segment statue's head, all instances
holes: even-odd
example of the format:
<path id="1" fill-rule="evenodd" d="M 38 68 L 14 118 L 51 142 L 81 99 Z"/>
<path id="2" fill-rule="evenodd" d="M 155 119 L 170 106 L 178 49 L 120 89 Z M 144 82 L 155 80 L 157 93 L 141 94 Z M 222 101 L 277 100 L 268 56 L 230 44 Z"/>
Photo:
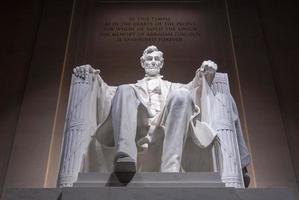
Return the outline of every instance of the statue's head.
<path id="1" fill-rule="evenodd" d="M 157 47 L 152 45 L 153 46 L 149 46 L 144 50 L 143 54 L 140 59 L 141 63 L 141 65 L 145 70 L 146 75 L 149 76 L 155 76 L 160 74 L 160 70 L 163 66 L 164 62 L 163 53 L 160 51 L 159 51 Z"/>

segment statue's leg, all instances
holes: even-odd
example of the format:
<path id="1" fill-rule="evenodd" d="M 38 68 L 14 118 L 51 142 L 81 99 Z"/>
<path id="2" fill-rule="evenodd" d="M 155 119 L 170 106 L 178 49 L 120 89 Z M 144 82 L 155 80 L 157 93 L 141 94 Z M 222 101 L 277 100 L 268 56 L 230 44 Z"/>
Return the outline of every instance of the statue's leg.
<path id="1" fill-rule="evenodd" d="M 163 144 L 162 159 L 161 168 L 161 172 L 179 172 L 181 167 L 181 160 L 183 148 L 187 135 L 189 125 L 189 121 L 194 110 L 194 103 L 192 99 L 190 91 L 186 89 L 182 88 L 183 89 L 178 89 L 171 93 L 168 98 L 166 103 L 166 107 L 163 119 L 163 123 L 165 127 L 165 135 Z"/>
<path id="2" fill-rule="evenodd" d="M 136 162 L 137 156 L 137 150 L 135 140 L 136 136 L 137 124 L 137 114 L 138 106 L 140 103 L 136 96 L 134 89 L 129 85 L 120 85 L 117 90 L 112 103 L 112 111 L 111 109 L 113 131 L 114 133 L 114 138 L 116 149 L 116 155 L 115 159 L 123 158 L 128 157 L 134 162 Z"/>

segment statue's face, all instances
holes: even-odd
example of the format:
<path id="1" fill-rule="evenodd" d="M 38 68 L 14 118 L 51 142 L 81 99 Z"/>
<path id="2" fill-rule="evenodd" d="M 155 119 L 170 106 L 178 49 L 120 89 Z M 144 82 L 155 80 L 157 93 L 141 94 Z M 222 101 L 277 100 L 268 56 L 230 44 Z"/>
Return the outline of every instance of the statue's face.
<path id="1" fill-rule="evenodd" d="M 163 65 L 163 59 L 161 55 L 158 51 L 155 51 L 151 53 L 145 55 L 144 60 L 142 64 L 142 66 L 145 70 L 145 73 L 149 76 L 155 76 L 159 74 L 161 69 Z"/>

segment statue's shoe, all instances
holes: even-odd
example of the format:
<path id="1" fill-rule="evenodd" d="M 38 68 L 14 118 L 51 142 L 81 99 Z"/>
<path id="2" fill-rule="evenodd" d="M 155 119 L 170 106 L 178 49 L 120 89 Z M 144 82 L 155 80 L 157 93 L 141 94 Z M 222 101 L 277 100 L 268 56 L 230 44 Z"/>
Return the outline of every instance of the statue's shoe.
<path id="1" fill-rule="evenodd" d="M 121 157 L 116 159 L 114 166 L 114 172 L 131 172 L 135 173 L 136 171 L 136 164 L 135 162 L 131 157 L 127 156 L 125 157 Z"/>
<path id="2" fill-rule="evenodd" d="M 116 176 L 120 182 L 125 184 L 129 183 L 135 174 L 136 172 L 136 164 L 134 160 L 131 157 L 127 156 L 125 157 L 123 157 L 117 158 L 114 164 L 114 172 Z"/>

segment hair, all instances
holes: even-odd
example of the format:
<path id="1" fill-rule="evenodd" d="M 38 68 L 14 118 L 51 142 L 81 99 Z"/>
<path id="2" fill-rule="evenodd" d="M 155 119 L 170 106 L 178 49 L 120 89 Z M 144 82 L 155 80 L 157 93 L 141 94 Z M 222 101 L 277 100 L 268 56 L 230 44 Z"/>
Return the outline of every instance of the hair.
<path id="1" fill-rule="evenodd" d="M 163 52 L 159 51 L 157 47 L 153 45 L 150 46 L 149 46 L 144 50 L 143 54 L 140 58 L 141 63 L 142 67 L 145 60 L 145 57 L 146 55 L 151 53 L 154 52 L 159 52 L 157 53 L 161 56 L 162 60 L 161 59 L 162 63 L 164 60 L 163 56 Z"/>

